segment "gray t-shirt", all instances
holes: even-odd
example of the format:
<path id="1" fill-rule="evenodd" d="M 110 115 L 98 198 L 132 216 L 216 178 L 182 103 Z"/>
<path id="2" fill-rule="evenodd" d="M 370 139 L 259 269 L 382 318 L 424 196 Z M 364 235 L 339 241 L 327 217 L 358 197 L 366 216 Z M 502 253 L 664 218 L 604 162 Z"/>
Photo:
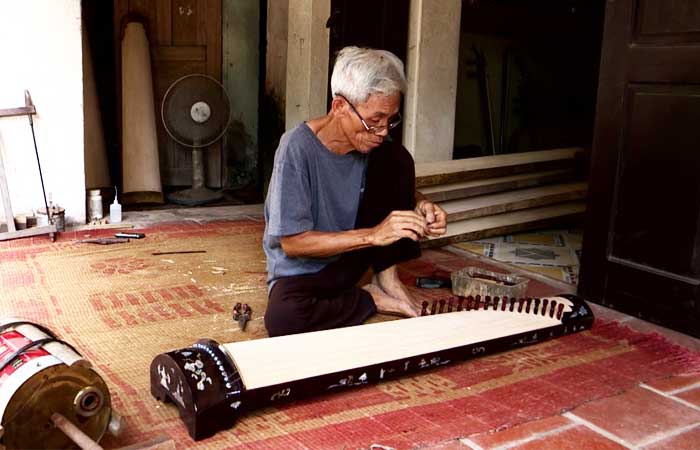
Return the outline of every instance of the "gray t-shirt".
<path id="1" fill-rule="evenodd" d="M 267 257 L 268 284 L 270 288 L 277 278 L 315 273 L 339 257 L 321 258 L 288 258 L 280 246 L 280 238 L 312 230 L 326 232 L 346 231 L 354 228 L 364 185 L 367 156 L 356 151 L 343 155 L 335 154 L 325 147 L 307 124 L 303 123 L 282 135 L 275 157 L 273 171 L 265 204 L 265 216 L 266 224 L 263 240 L 263 247 Z"/>

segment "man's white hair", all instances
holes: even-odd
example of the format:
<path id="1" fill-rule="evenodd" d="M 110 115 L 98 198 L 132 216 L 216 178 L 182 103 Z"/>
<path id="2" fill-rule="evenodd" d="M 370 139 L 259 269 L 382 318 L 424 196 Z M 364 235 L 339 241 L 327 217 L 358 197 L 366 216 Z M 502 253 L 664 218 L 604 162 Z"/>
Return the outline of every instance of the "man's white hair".
<path id="1" fill-rule="evenodd" d="M 352 103 L 364 103 L 372 95 L 391 95 L 398 92 L 405 93 L 407 84 L 404 72 L 404 66 L 401 60 L 390 51 L 348 46 L 339 51 L 335 62 L 331 79 L 331 89 L 333 96 L 340 94 L 344 96 Z"/>

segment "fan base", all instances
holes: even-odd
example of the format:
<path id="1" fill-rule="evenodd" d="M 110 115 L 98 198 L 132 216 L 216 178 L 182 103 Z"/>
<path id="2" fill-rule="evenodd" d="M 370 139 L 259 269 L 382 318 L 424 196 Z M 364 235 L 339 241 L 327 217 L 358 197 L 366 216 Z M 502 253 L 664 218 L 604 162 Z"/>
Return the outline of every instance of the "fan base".
<path id="1" fill-rule="evenodd" d="M 167 195 L 167 198 L 169 202 L 182 205 L 193 206 L 202 205 L 214 202 L 223 198 L 223 194 L 211 190 L 205 187 L 199 187 L 195 188 L 192 188 L 180 191 Z"/>

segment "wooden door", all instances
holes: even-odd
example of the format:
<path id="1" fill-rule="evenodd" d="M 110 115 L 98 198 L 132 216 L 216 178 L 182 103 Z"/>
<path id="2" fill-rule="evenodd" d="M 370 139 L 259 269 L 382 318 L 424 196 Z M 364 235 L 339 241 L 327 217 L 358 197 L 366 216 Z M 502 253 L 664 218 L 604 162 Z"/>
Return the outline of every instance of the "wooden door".
<path id="1" fill-rule="evenodd" d="M 408 36 L 409 12 L 410 0 L 331 0 L 331 15 L 327 24 L 330 29 L 329 55 L 328 100 L 329 107 L 332 99 L 330 92 L 330 77 L 337 52 L 343 48 L 350 45 L 388 50 L 395 54 L 406 64 Z M 401 143 L 402 125 L 391 131 L 392 138 Z"/>
<path id="2" fill-rule="evenodd" d="M 700 121 L 700 3 L 696 0 L 608 0 L 607 5 L 588 203 L 589 218 L 584 235 L 579 293 L 589 299 L 696 336 L 700 336 Z"/>
<path id="3" fill-rule="evenodd" d="M 118 61 L 122 30 L 125 21 L 130 17 L 137 18 L 144 22 L 151 47 L 151 55 L 156 115 L 158 122 L 158 141 L 162 184 L 166 186 L 186 186 L 192 184 L 192 163 L 191 150 L 174 142 L 164 129 L 161 120 L 160 106 L 164 95 L 170 85 L 182 76 L 197 73 L 205 74 L 221 81 L 222 64 L 221 13 L 221 0 L 114 0 L 116 40 Z M 216 143 L 207 150 L 206 183 L 212 187 L 222 187 L 222 168 L 221 145 Z M 120 66 L 117 60 L 118 75 Z"/>

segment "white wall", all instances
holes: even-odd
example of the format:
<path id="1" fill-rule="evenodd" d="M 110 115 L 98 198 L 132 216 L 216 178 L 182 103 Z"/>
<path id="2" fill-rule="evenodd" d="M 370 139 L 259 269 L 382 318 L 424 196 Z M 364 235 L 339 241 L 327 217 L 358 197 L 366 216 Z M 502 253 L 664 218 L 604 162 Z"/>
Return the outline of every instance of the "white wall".
<path id="1" fill-rule="evenodd" d="M 85 222 L 85 194 L 83 116 L 83 83 L 80 0 L 0 0 L 0 109 L 24 106 L 24 89 L 29 89 L 37 110 L 34 123 L 46 190 L 52 193 L 54 201 L 66 209 L 66 222 Z M 27 212 L 43 206 L 41 187 L 29 125 L 26 117 L 0 118 L 0 151 L 5 163 L 14 213 Z"/>

